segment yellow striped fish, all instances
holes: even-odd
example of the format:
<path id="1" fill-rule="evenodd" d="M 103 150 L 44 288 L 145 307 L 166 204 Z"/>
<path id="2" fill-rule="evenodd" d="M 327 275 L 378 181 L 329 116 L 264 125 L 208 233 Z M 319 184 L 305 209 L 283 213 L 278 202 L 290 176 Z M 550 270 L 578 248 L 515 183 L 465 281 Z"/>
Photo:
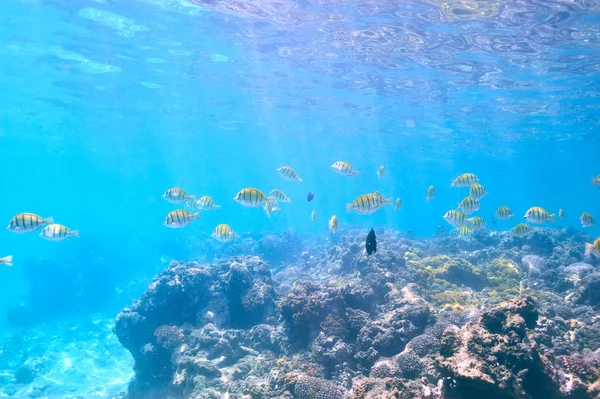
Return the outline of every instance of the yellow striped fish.
<path id="1" fill-rule="evenodd" d="M 265 194 L 261 191 L 257 189 L 253 188 L 243 188 L 233 199 L 236 201 L 247 207 L 259 207 L 263 206 L 267 202 L 267 198 Z"/>
<path id="2" fill-rule="evenodd" d="M 392 198 L 385 199 L 378 191 L 374 193 L 362 195 L 355 199 L 352 204 L 347 204 L 346 208 L 348 212 L 355 210 L 356 213 L 363 214 L 371 214 L 380 209 L 385 205 L 392 203 Z"/>
<path id="3" fill-rule="evenodd" d="M 474 174 L 470 173 L 465 173 L 460 175 L 456 178 L 456 179 L 452 181 L 451 186 L 463 187 L 467 187 L 479 182 L 479 180 Z"/>
<path id="4" fill-rule="evenodd" d="M 234 234 L 230 226 L 226 224 L 219 224 L 214 230 L 212 234 L 212 237 L 223 243 L 229 242 L 230 241 L 234 238 Z"/>
<path id="5" fill-rule="evenodd" d="M 193 196 L 189 195 L 183 190 L 179 188 L 170 188 L 164 193 L 162 197 L 166 200 L 171 203 L 178 204 L 185 203 L 192 198 L 195 199 Z"/>
<path id="6" fill-rule="evenodd" d="M 469 227 L 465 225 L 461 225 L 459 228 L 459 235 L 462 237 L 468 237 L 472 235 L 472 231 Z"/>
<path id="7" fill-rule="evenodd" d="M 35 231 L 46 225 L 55 223 L 54 222 L 52 217 L 44 219 L 36 214 L 28 213 L 20 213 L 12 218 L 9 223 L 6 229 L 21 234 Z"/>
<path id="8" fill-rule="evenodd" d="M 199 212 L 193 214 L 188 211 L 184 210 L 176 210 L 169 213 L 165 219 L 164 226 L 172 228 L 182 228 L 190 224 L 194 220 L 199 220 Z"/>
<path id="9" fill-rule="evenodd" d="M 479 202 L 475 200 L 472 197 L 468 196 L 470 197 L 466 197 L 458 204 L 458 208 L 463 210 L 464 214 L 469 214 L 473 213 L 478 210 L 479 210 L 480 206 Z"/>
<path id="10" fill-rule="evenodd" d="M 470 186 L 470 195 L 474 200 L 478 201 L 485 197 L 487 193 L 486 189 L 480 184 L 476 183 Z"/>
<path id="11" fill-rule="evenodd" d="M 482 218 L 478 216 L 464 220 L 468 224 L 475 230 L 482 228 L 486 226 L 485 220 Z"/>
<path id="12" fill-rule="evenodd" d="M 268 217 L 270 218 L 270 217 L 273 212 L 277 212 L 281 211 L 281 209 L 278 204 L 277 200 L 271 197 L 268 197 L 266 202 L 265 205 L 265 211 Z"/>
<path id="13" fill-rule="evenodd" d="M 544 208 L 538 207 L 531 207 L 526 213 L 524 217 L 528 222 L 539 224 L 542 224 L 548 221 L 555 222 L 555 214 L 549 214 Z"/>
<path id="14" fill-rule="evenodd" d="M 316 217 L 316 211 L 312 211 L 311 216 L 311 220 L 313 223 L 314 224 Z"/>
<path id="15" fill-rule="evenodd" d="M 385 174 L 385 169 L 383 165 L 381 165 L 378 170 L 377 174 L 379 178 L 382 178 Z"/>
<path id="16" fill-rule="evenodd" d="M 592 254 L 600 258 L 600 238 L 597 238 L 592 245 L 591 243 L 585 243 L 585 254 L 586 256 L 590 254 Z"/>
<path id="17" fill-rule="evenodd" d="M 505 206 L 501 206 L 496 212 L 495 214 L 498 219 L 503 220 L 507 220 L 514 216 L 513 212 L 512 211 L 509 207 Z"/>
<path id="18" fill-rule="evenodd" d="M 329 225 L 329 230 L 334 233 L 338 230 L 338 220 L 336 216 L 334 214 L 329 221 L 328 227 Z"/>
<path id="19" fill-rule="evenodd" d="M 397 198 L 395 204 L 395 211 L 396 211 L 400 210 L 402 206 L 402 202 L 400 198 Z"/>
<path id="20" fill-rule="evenodd" d="M 600 175 L 599 175 L 596 177 L 591 179 L 592 184 L 597 186 L 600 187 Z"/>
<path id="21" fill-rule="evenodd" d="M 359 172 L 354 170 L 352 166 L 348 163 L 344 161 L 336 161 L 331 167 L 337 172 L 342 175 L 349 176 L 358 176 Z"/>
<path id="22" fill-rule="evenodd" d="M 565 215 L 564 211 L 561 207 L 561 210 L 560 208 L 558 214 L 561 220 L 564 219 Z"/>
<path id="23" fill-rule="evenodd" d="M 299 178 L 295 170 L 292 168 L 288 166 L 284 166 L 277 169 L 277 170 L 286 180 L 293 181 L 302 182 L 302 179 Z"/>
<path id="24" fill-rule="evenodd" d="M 210 197 L 208 196 L 204 196 L 202 197 L 196 201 L 196 203 L 198 207 L 197 209 L 203 211 L 216 210 L 220 209 L 220 206 L 216 204 L 214 200 Z"/>
<path id="25" fill-rule="evenodd" d="M 60 241 L 65 239 L 71 236 L 75 237 L 79 237 L 79 233 L 77 229 L 72 231 L 66 227 L 62 225 L 58 224 L 49 224 L 42 230 L 39 236 L 47 240 L 52 241 Z"/>
<path id="26" fill-rule="evenodd" d="M 272 197 L 281 202 L 283 202 L 290 203 L 291 201 L 286 195 L 286 194 L 281 191 L 277 189 L 274 189 L 268 194 Z"/>
<path id="27" fill-rule="evenodd" d="M 512 234 L 518 237 L 520 237 L 524 236 L 529 233 L 531 229 L 527 224 L 523 223 L 516 225 L 512 230 Z"/>
<path id="28" fill-rule="evenodd" d="M 426 198 L 427 201 L 431 201 L 434 197 L 435 193 L 435 187 L 432 185 L 430 185 L 428 189 L 428 194 Z"/>
<path id="29" fill-rule="evenodd" d="M 455 227 L 458 227 L 464 224 L 466 218 L 465 214 L 457 210 L 449 210 L 443 217 L 448 223 Z"/>
<path id="30" fill-rule="evenodd" d="M 595 223 L 595 221 L 593 217 L 590 213 L 586 212 L 584 212 L 580 218 L 580 220 L 582 224 L 583 227 L 589 227 L 594 225 Z"/>
<path id="31" fill-rule="evenodd" d="M 0 265 L 13 266 L 13 257 L 14 256 L 10 255 L 2 258 L 0 258 Z"/>

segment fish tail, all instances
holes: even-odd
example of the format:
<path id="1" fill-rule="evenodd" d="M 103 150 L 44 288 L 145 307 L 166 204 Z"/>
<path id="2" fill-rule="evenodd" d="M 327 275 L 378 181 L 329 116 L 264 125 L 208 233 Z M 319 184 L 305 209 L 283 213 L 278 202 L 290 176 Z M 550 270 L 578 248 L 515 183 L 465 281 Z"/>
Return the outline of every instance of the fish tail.
<path id="1" fill-rule="evenodd" d="M 0 264 L 3 264 L 10 267 L 13 266 L 13 257 L 14 256 L 10 255 L 3 258 L 0 258 Z"/>
<path id="2" fill-rule="evenodd" d="M 347 204 L 346 207 L 347 212 L 350 212 L 354 207 L 354 205 L 352 204 Z"/>
<path id="3" fill-rule="evenodd" d="M 386 201 L 386 204 L 390 204 L 390 206 L 393 202 L 393 199 L 394 198 L 390 197 L 384 201 Z"/>
<path id="4" fill-rule="evenodd" d="M 354 176 L 359 176 L 359 172 L 357 171 L 353 171 L 352 174 Z"/>
<path id="5" fill-rule="evenodd" d="M 266 203 L 264 208 L 265 212 L 266 213 L 268 218 L 270 219 L 271 213 L 269 211 L 268 207 L 268 203 Z"/>
<path id="6" fill-rule="evenodd" d="M 54 220 L 53 217 L 49 217 L 43 220 L 44 225 L 45 224 L 54 224 Z"/>
<path id="7" fill-rule="evenodd" d="M 80 235 L 79 236 L 79 232 L 78 230 L 74 230 L 72 231 L 71 231 L 69 235 L 75 237 L 79 237 Z"/>
<path id="8" fill-rule="evenodd" d="M 553 222 L 555 222 L 556 216 L 556 214 L 552 214 L 550 215 L 549 216 L 549 220 Z"/>
<path id="9" fill-rule="evenodd" d="M 590 254 L 591 254 L 591 252 L 593 248 L 593 244 L 587 243 L 585 245 L 585 254 L 586 256 Z"/>
<path id="10" fill-rule="evenodd" d="M 298 177 L 297 180 L 300 184 L 301 182 L 304 180 Z"/>
<path id="11" fill-rule="evenodd" d="M 457 186 L 457 181 L 455 180 L 451 180 L 451 187 Z"/>
<path id="12" fill-rule="evenodd" d="M 201 213 L 197 212 L 193 214 L 192 215 L 192 219 L 199 220 L 200 216 L 200 214 Z"/>

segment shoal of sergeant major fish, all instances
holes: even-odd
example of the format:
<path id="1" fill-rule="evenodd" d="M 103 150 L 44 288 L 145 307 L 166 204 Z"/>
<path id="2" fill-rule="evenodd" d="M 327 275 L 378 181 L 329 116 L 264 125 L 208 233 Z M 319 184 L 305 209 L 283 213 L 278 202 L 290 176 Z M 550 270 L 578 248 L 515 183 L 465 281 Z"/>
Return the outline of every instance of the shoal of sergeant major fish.
<path id="1" fill-rule="evenodd" d="M 451 186 L 463 188 L 469 187 L 469 195 L 458 204 L 457 208 L 449 211 L 442 217 L 451 225 L 458 228 L 460 237 L 470 237 L 473 231 L 485 227 L 486 223 L 480 216 L 467 217 L 480 209 L 479 201 L 487 195 L 485 187 L 481 185 L 478 178 L 473 173 L 463 173 L 451 182 Z M 204 196 L 198 199 L 179 188 L 170 188 L 161 196 L 168 202 L 179 205 L 183 204 L 196 213 L 183 209 L 172 210 L 165 218 L 164 225 L 171 228 L 182 228 L 199 219 L 201 211 L 212 211 L 220 208 L 210 196 Z M 50 241 L 61 241 L 69 237 L 79 237 L 79 230 L 71 230 L 66 226 L 54 223 L 53 217 L 44 218 L 32 213 L 19 213 L 11 219 L 6 229 L 19 234 L 31 233 L 41 229 L 39 236 Z M 268 196 L 256 188 L 244 188 L 232 199 L 247 207 L 263 207 L 268 217 L 273 213 L 281 210 L 279 203 L 290 203 L 291 201 L 281 190 L 273 189 Z M 394 203 L 392 198 L 385 198 L 380 191 L 359 196 L 350 204 L 345 205 L 348 212 L 353 210 L 359 214 L 371 214 L 389 204 L 393 204 L 396 211 L 400 210 L 403 204 L 399 197 Z M 527 224 L 542 224 L 555 221 L 556 216 L 543 208 L 535 206 L 527 210 L 524 216 L 526 223 L 520 223 L 511 230 L 515 236 L 525 236 L 533 229 Z M 213 230 L 212 237 L 223 243 L 231 241 L 236 236 L 228 224 L 219 224 Z M 359 174 L 348 162 L 338 161 L 331 166 L 335 172 L 345 176 L 358 176 Z M 286 180 L 301 183 L 302 180 L 291 166 L 284 166 L 277 169 L 278 173 Z M 585 254 L 600 257 L 600 237 L 592 243 L 586 243 Z M 508 206 L 501 206 L 495 213 L 495 219 L 508 220 L 515 215 Z M 596 222 L 590 213 L 585 212 L 579 217 L 583 227 L 593 226 Z M 328 223 L 329 230 L 334 233 L 338 230 L 339 224 L 337 216 L 333 214 Z M 0 265 L 13 266 L 13 256 L 0 257 Z M 433 185 L 428 188 L 426 200 L 431 202 L 435 195 L 435 189 Z M 378 178 L 383 178 L 386 172 L 385 167 L 380 165 L 377 172 Z M 593 185 L 600 187 L 600 175 L 591 179 Z M 316 219 L 316 211 L 312 210 L 310 220 L 314 223 Z M 564 219 L 565 213 L 561 208 L 558 213 L 559 218 Z M 309 203 L 313 199 L 314 193 L 309 193 L 308 198 Z"/>

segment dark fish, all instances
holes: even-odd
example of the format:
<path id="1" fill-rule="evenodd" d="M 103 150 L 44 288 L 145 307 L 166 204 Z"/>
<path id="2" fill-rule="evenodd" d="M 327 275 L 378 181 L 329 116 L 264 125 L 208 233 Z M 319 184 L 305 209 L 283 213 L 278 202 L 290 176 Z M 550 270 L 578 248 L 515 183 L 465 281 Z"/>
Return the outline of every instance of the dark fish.
<path id="1" fill-rule="evenodd" d="M 371 230 L 367 236 L 366 243 L 366 247 L 367 255 L 371 255 L 372 253 L 377 252 L 377 247 L 376 236 L 373 228 Z"/>
<path id="2" fill-rule="evenodd" d="M 314 193 L 310 192 L 309 192 L 307 196 L 307 201 L 310 202 L 312 201 L 314 197 Z"/>

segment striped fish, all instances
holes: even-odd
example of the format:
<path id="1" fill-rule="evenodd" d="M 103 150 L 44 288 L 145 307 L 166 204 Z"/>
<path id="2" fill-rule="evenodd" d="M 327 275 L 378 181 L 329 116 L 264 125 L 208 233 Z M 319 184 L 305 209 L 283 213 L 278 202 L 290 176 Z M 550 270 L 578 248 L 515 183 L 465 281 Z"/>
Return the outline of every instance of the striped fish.
<path id="1" fill-rule="evenodd" d="M 505 206 L 501 206 L 496 212 L 495 214 L 497 218 L 501 220 L 505 220 L 509 219 L 514 216 L 513 212 L 512 211 L 509 207 Z"/>
<path id="2" fill-rule="evenodd" d="M 374 192 L 376 193 L 362 195 L 355 199 L 352 204 L 347 204 L 346 208 L 348 212 L 355 210 L 356 213 L 363 214 L 371 214 L 380 209 L 385 205 L 392 203 L 392 198 L 385 199 L 379 192 Z"/>
<path id="3" fill-rule="evenodd" d="M 474 174 L 470 173 L 465 173 L 460 175 L 459 175 L 456 179 L 452 181 L 451 186 L 463 187 L 467 187 L 479 182 L 479 180 Z"/>
<path id="4" fill-rule="evenodd" d="M 400 198 L 397 198 L 396 200 L 395 207 L 395 211 L 396 211 L 400 210 L 402 206 L 402 202 Z"/>
<path id="5" fill-rule="evenodd" d="M 269 197 L 268 197 L 266 202 L 265 205 L 265 211 L 268 217 L 270 218 L 270 217 L 273 212 L 278 212 L 282 210 L 279 206 L 279 204 L 275 198 Z"/>
<path id="6" fill-rule="evenodd" d="M 518 237 L 521 237 L 527 235 L 531 230 L 531 229 L 527 224 L 523 223 L 516 225 L 512 230 L 512 234 Z"/>
<path id="7" fill-rule="evenodd" d="M 230 241 L 234 238 L 234 234 L 230 226 L 226 224 L 219 224 L 214 230 L 212 234 L 212 237 L 223 243 L 229 242 Z"/>
<path id="8" fill-rule="evenodd" d="M 466 218 L 465 214 L 457 210 L 449 210 L 443 217 L 448 223 L 455 227 L 458 227 L 464 224 Z"/>
<path id="9" fill-rule="evenodd" d="M 564 210 L 561 208 L 558 213 L 561 220 L 564 219 L 565 215 Z"/>
<path id="10" fill-rule="evenodd" d="M 264 206 L 267 201 L 267 196 L 261 191 L 257 189 L 253 188 L 243 188 L 233 199 L 236 201 L 247 207 L 259 207 Z"/>
<path id="11" fill-rule="evenodd" d="M 539 224 L 542 224 L 548 221 L 555 222 L 555 214 L 549 214 L 544 208 L 538 207 L 531 207 L 526 213 L 524 217 L 528 222 Z"/>
<path id="12" fill-rule="evenodd" d="M 426 198 L 427 201 L 431 201 L 434 197 L 435 193 L 435 187 L 432 185 L 430 185 L 428 189 L 428 194 Z"/>
<path id="13" fill-rule="evenodd" d="M 2 258 L 0 258 L 0 265 L 13 266 L 13 257 L 14 256 L 10 255 Z"/>
<path id="14" fill-rule="evenodd" d="M 385 174 L 385 167 L 382 165 L 381 165 L 378 170 L 377 174 L 379 178 L 382 178 Z"/>
<path id="15" fill-rule="evenodd" d="M 279 201 L 282 202 L 290 203 L 291 201 L 283 192 L 277 189 L 273 189 L 269 194 L 270 196 Z"/>
<path id="16" fill-rule="evenodd" d="M 313 224 L 314 224 L 316 217 L 316 211 L 313 210 L 311 213 L 311 220 Z"/>
<path id="17" fill-rule="evenodd" d="M 595 186 L 600 187 L 600 176 L 599 174 L 596 178 L 592 177 L 591 181 L 593 185 L 597 185 Z"/>
<path id="18" fill-rule="evenodd" d="M 348 163 L 344 161 L 336 161 L 331 167 L 337 172 L 342 175 L 349 176 L 358 176 L 359 172 L 355 171 L 352 166 Z"/>
<path id="19" fill-rule="evenodd" d="M 21 234 L 36 231 L 45 225 L 52 224 L 54 223 L 53 218 L 51 217 L 44 219 L 37 215 L 30 213 L 20 213 L 11 219 L 6 229 Z"/>
<path id="20" fill-rule="evenodd" d="M 486 226 L 485 220 L 482 218 L 478 216 L 464 220 L 468 224 L 475 230 L 482 228 Z"/>
<path id="21" fill-rule="evenodd" d="M 162 197 L 170 203 L 179 204 L 188 202 L 191 198 L 195 200 L 195 197 L 189 195 L 183 190 L 179 188 L 170 188 L 164 193 Z"/>
<path id="22" fill-rule="evenodd" d="M 585 255 L 587 256 L 591 254 L 595 256 L 600 258 L 600 238 L 597 238 L 592 245 L 592 243 L 586 243 L 585 246 Z"/>
<path id="23" fill-rule="evenodd" d="M 480 209 L 480 205 L 478 201 L 474 200 L 473 198 L 469 196 L 470 197 L 466 197 L 458 204 L 458 208 L 464 210 L 462 211 L 466 214 L 470 214 Z"/>
<path id="24" fill-rule="evenodd" d="M 336 216 L 334 214 L 329 221 L 328 226 L 329 230 L 334 233 L 338 230 L 338 220 Z"/>
<path id="25" fill-rule="evenodd" d="M 66 227 L 62 225 L 58 224 L 49 224 L 42 230 L 39 236 L 47 240 L 52 241 L 60 241 L 72 236 L 75 237 L 79 237 L 79 233 L 77 229 L 72 231 Z"/>
<path id="26" fill-rule="evenodd" d="M 459 228 L 459 235 L 462 237 L 468 237 L 472 235 L 472 231 L 469 227 L 465 225 L 461 225 Z"/>
<path id="27" fill-rule="evenodd" d="M 292 168 L 288 166 L 284 166 L 277 169 L 277 171 L 287 180 L 291 181 L 302 182 L 302 179 L 299 178 L 295 170 Z"/>
<path id="28" fill-rule="evenodd" d="M 477 183 L 474 184 L 470 186 L 470 197 L 477 201 L 481 200 L 483 198 L 487 195 L 487 191 L 486 190 L 481 184 Z"/>
<path id="29" fill-rule="evenodd" d="M 595 223 L 595 221 L 593 217 L 590 213 L 586 212 L 584 212 L 580 218 L 580 220 L 582 224 L 583 227 L 589 227 L 594 225 Z"/>
<path id="30" fill-rule="evenodd" d="M 188 211 L 184 210 L 176 210 L 169 213 L 165 219 L 164 226 L 172 228 L 182 228 L 190 224 L 194 220 L 199 220 L 199 212 L 193 214 Z"/>
<path id="31" fill-rule="evenodd" d="M 196 203 L 198 208 L 197 209 L 201 211 L 217 210 L 220 209 L 220 206 L 216 204 L 214 200 L 210 197 L 208 196 L 204 196 L 197 200 Z"/>

